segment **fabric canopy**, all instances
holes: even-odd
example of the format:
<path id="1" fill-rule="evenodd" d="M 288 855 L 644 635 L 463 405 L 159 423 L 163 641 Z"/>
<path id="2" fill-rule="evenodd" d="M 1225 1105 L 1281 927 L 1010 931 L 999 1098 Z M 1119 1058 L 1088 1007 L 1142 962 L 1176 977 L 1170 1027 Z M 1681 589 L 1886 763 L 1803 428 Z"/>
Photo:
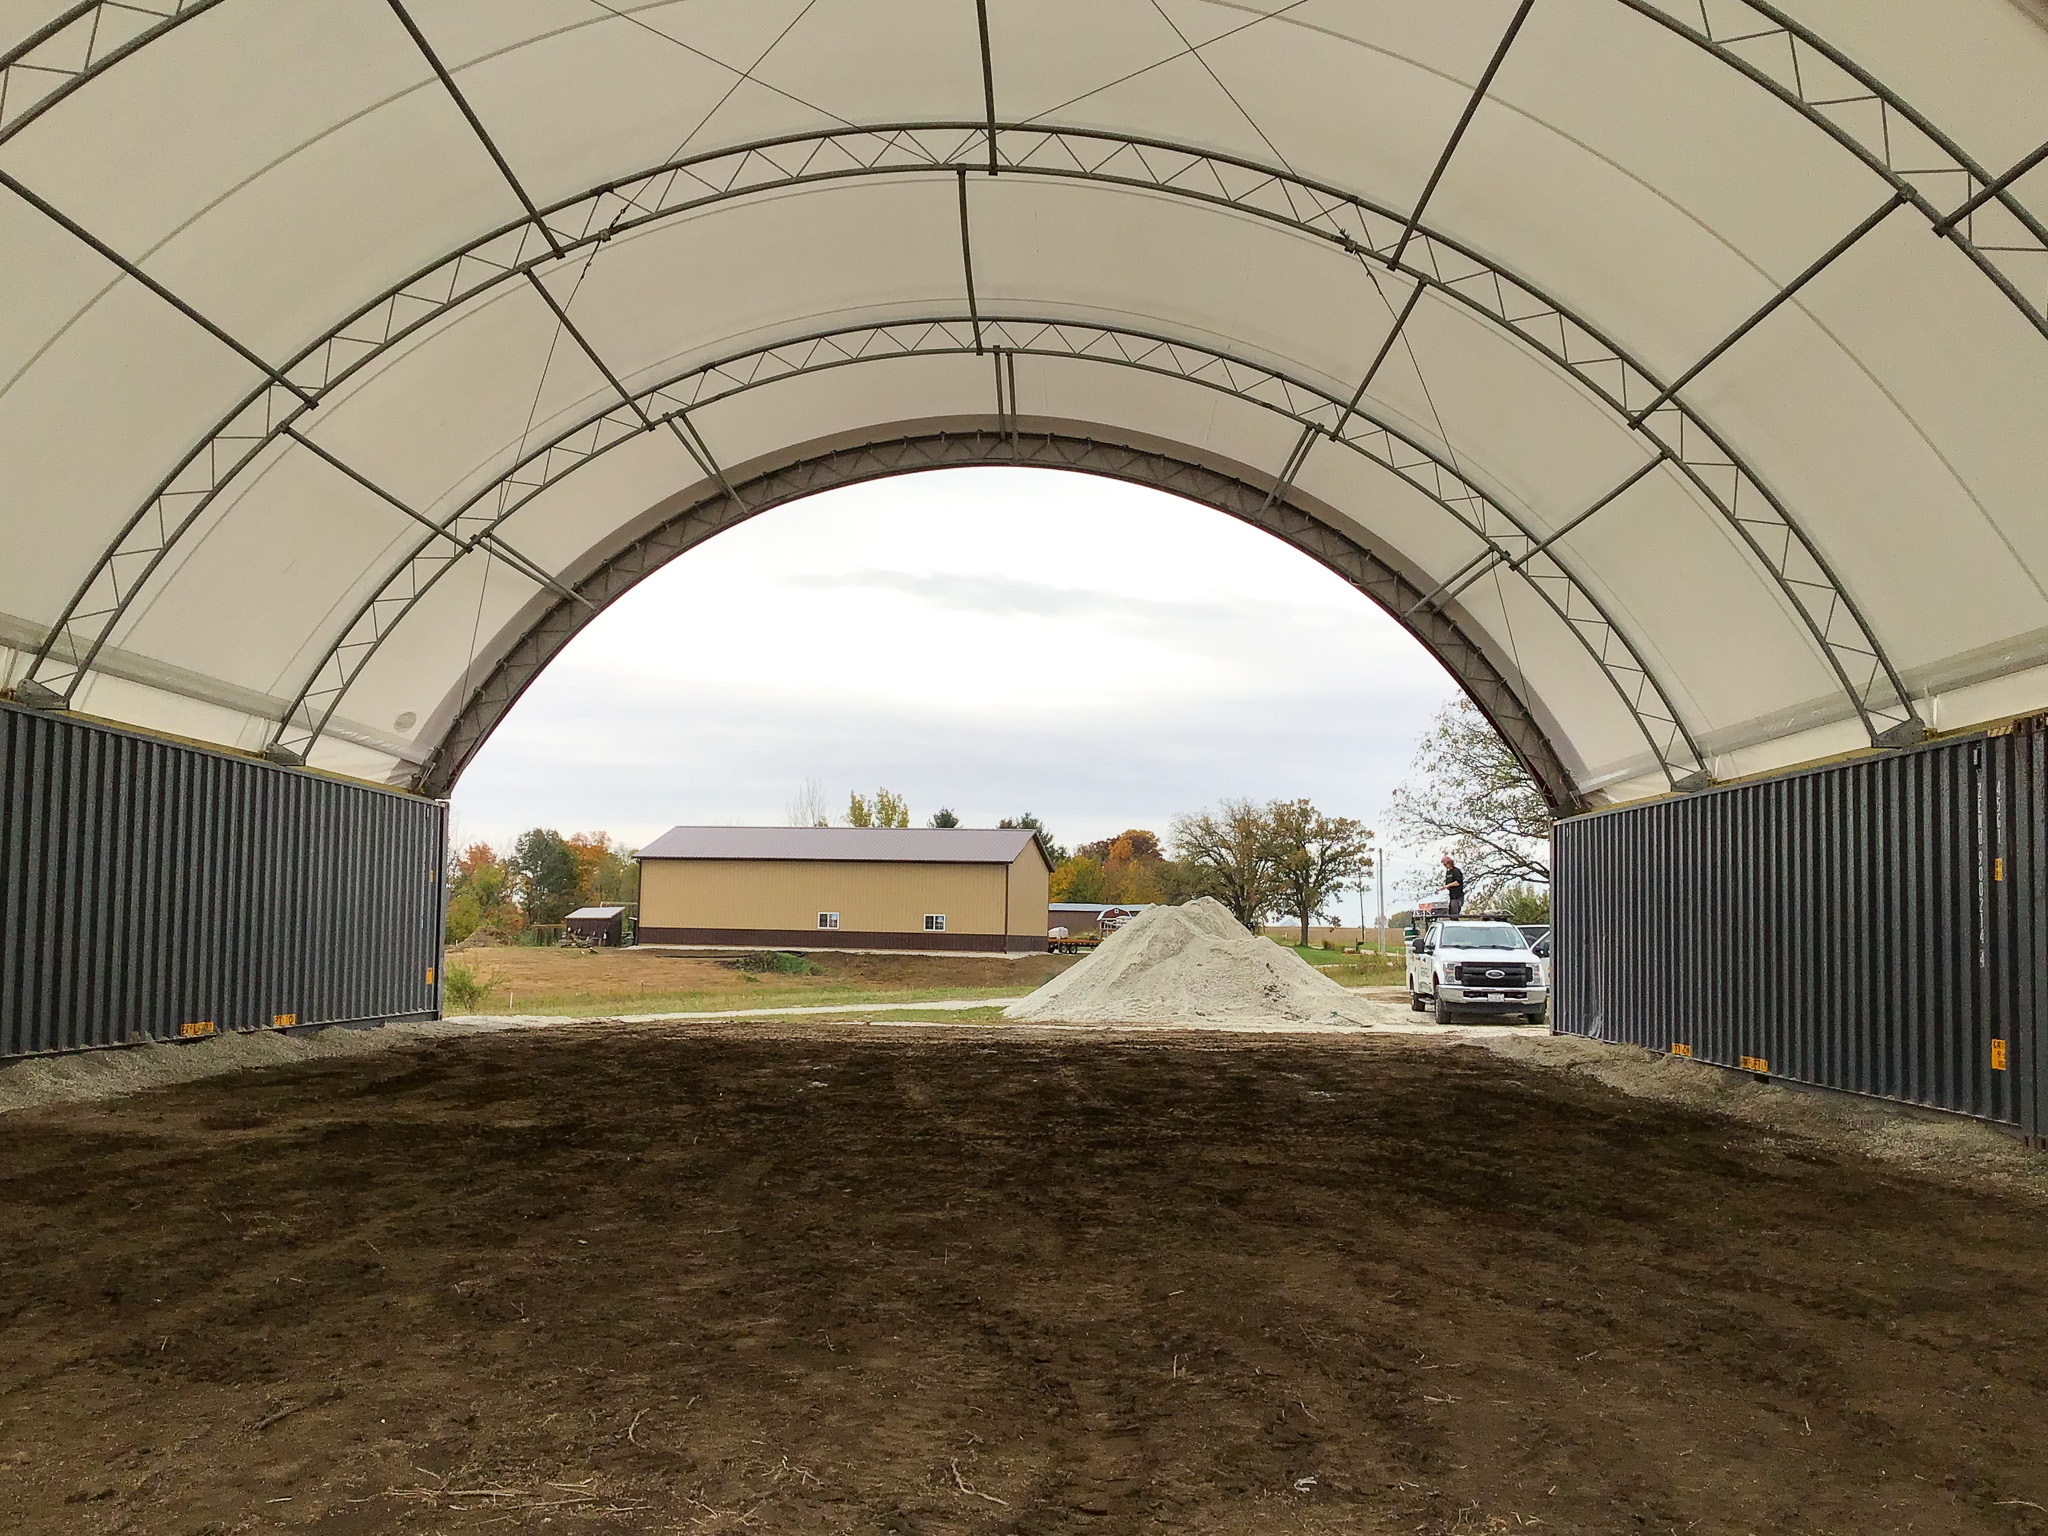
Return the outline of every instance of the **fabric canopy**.
<path id="1" fill-rule="evenodd" d="M 587 618 L 648 572 L 735 521 L 836 483 L 942 465 L 1026 462 L 1142 480 L 1259 524 L 1342 572 L 1411 627 L 1487 709 L 1561 808 L 1636 798 L 2048 708 L 2048 20 L 2037 0 L 1255 0 L 129 0 L 122 4 L 0 0 L 0 679 L 17 698 L 443 794 L 520 690 Z"/>

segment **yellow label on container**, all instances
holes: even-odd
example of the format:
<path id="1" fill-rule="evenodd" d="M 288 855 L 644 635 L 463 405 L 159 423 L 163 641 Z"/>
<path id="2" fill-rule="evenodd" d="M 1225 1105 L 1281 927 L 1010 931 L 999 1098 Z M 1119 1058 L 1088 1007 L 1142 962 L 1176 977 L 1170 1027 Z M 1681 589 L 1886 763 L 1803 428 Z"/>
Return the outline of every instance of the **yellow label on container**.
<path id="1" fill-rule="evenodd" d="M 2003 878 L 2003 861 L 2002 856 L 1994 859 L 1993 881 L 2002 882 Z"/>
<path id="2" fill-rule="evenodd" d="M 180 1028 L 180 1035 L 184 1038 L 191 1038 L 212 1035 L 215 1031 L 215 1024 L 211 1021 L 196 1021 L 183 1023 Z"/>
<path id="3" fill-rule="evenodd" d="M 272 1027 L 282 1029 L 294 1027 L 297 1021 L 295 1013 L 281 1013 L 273 1016 Z"/>
<path id="4" fill-rule="evenodd" d="M 434 982 L 435 973 L 433 967 L 427 967 L 425 974 L 426 984 L 431 986 Z"/>
<path id="5" fill-rule="evenodd" d="M 1689 1044 L 1679 1043 L 1673 1043 L 1670 1048 L 1670 1053 L 1675 1056 L 1690 1058 L 1693 1054 L 1692 1049 Z"/>
<path id="6" fill-rule="evenodd" d="M 1770 1069 L 1768 1061 L 1763 1058 L 1744 1055 L 1739 1057 L 1739 1063 L 1742 1069 L 1757 1073 L 1768 1074 Z"/>
<path id="7" fill-rule="evenodd" d="M 1990 1062 L 1992 1070 L 2003 1071 L 2007 1070 L 2007 1040 L 1995 1038 L 1990 1041 Z"/>

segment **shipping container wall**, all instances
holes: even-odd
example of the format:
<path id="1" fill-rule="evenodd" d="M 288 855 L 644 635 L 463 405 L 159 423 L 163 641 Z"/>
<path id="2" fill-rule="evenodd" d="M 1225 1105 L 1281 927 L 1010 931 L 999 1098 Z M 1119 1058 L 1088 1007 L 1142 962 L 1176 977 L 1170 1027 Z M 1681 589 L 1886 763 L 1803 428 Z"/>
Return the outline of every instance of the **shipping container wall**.
<path id="1" fill-rule="evenodd" d="M 440 1004 L 445 805 L 184 745 L 0 704 L 0 1057 L 297 1025 L 438 1016 Z"/>
<path id="2" fill-rule="evenodd" d="M 2044 1134 L 2043 983 L 2047 975 L 2044 736 L 2033 728 L 1935 745 L 1567 821 L 1557 826 L 1553 1006 L 1558 1030 L 1798 1081 L 1955 1111 Z"/>

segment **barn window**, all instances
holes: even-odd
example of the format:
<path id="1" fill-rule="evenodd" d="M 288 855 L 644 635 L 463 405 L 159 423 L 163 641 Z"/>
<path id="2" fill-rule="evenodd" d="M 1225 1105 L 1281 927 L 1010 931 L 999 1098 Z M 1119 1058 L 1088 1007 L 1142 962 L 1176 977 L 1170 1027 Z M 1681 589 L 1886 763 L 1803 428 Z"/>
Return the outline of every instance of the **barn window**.
<path id="1" fill-rule="evenodd" d="M 836 912 L 819 912 L 817 920 L 817 927 L 821 929 L 838 929 L 840 925 L 840 914 Z"/>
<path id="2" fill-rule="evenodd" d="M 926 931 L 945 931 L 946 921 L 944 914 L 927 914 L 924 918 L 924 927 Z"/>

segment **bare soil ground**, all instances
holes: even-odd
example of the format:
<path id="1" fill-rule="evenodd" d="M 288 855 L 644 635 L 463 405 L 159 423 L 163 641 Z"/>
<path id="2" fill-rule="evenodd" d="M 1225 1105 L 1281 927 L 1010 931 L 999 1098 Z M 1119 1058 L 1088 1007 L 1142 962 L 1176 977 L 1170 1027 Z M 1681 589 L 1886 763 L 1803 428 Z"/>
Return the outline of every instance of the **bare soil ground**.
<path id="1" fill-rule="evenodd" d="M 1268 1532 L 2048 1533 L 2048 1228 L 2040 1202 L 1941 1182 L 1844 1150 L 1427 1037 L 1107 1037 L 783 1023 L 704 1026 L 598 1024 L 478 1035 L 8 1115 L 0 1187 L 0 1527 L 26 1533 L 597 1531 L 1263 1533 Z"/>
<path id="2" fill-rule="evenodd" d="M 486 986 L 480 1013 L 577 1014 L 711 1011 L 728 1008 L 890 999 L 905 1001 L 929 998 L 1024 995 L 1079 959 L 1070 956 L 888 955 L 815 953 L 808 956 L 821 970 L 812 975 L 745 975 L 710 953 L 648 948 L 583 950 L 548 947 L 507 946 L 452 952 L 449 963 L 468 966 Z"/>

